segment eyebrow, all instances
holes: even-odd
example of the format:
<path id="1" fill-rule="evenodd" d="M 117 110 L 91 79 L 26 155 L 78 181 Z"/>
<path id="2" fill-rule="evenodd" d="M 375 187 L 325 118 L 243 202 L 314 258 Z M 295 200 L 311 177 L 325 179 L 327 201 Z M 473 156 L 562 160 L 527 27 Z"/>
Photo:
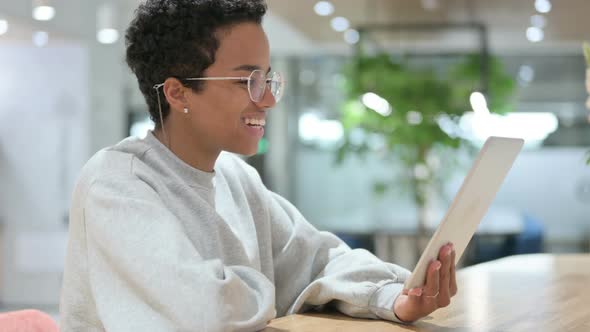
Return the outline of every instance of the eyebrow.
<path id="1" fill-rule="evenodd" d="M 261 67 L 260 67 L 256 65 L 245 64 L 234 68 L 233 70 L 236 71 L 248 71 L 261 70 Z M 269 67 L 269 68 L 266 73 L 266 74 L 270 73 L 271 69 L 271 67 Z"/>

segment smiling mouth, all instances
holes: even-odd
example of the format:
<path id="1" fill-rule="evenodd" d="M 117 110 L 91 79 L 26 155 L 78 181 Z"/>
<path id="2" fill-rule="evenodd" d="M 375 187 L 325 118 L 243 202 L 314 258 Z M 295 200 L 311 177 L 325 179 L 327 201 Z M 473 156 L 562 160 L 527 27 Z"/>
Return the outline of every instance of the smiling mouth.
<path id="1" fill-rule="evenodd" d="M 258 128 L 262 128 L 264 127 L 266 123 L 265 119 L 246 118 L 244 118 L 243 121 L 245 124 L 251 127 Z"/>

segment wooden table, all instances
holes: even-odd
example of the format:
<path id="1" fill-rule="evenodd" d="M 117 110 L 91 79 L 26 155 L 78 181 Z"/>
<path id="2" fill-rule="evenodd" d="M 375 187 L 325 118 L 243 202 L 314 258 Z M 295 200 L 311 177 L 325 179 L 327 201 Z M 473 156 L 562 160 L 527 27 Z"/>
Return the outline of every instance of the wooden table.
<path id="1" fill-rule="evenodd" d="M 350 318 L 336 313 L 327 314 L 311 313 L 284 317 L 273 320 L 265 331 L 269 332 L 302 331 L 344 332 L 351 331 L 475 331 L 479 332 L 488 331 L 577 331 L 590 332 L 590 254 L 555 255 L 540 254 L 510 257 L 465 268 L 458 273 L 459 292 L 449 307 L 438 310 L 414 325 L 406 326 L 384 321 L 357 319 Z"/>

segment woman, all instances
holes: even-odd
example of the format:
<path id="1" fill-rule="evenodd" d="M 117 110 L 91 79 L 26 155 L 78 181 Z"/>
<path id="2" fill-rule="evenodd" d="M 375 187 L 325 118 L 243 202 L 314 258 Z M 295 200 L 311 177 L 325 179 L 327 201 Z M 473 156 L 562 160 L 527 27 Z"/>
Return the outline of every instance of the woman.
<path id="1" fill-rule="evenodd" d="M 166 331 L 170 330 L 203 331 L 258 330 L 276 317 L 331 305 L 349 316 L 412 322 L 449 303 L 456 290 L 452 245 L 442 247 L 439 260 L 431 263 L 426 287 L 403 291 L 403 282 L 410 273 L 399 266 L 383 262 L 365 250 L 352 250 L 333 234 L 316 231 L 289 202 L 265 188 L 256 171 L 231 153 L 253 155 L 263 134 L 266 114 L 282 96 L 282 76 L 271 71 L 268 40 L 260 24 L 267 8 L 262 0 L 149 0 L 139 7 L 126 35 L 127 61 L 137 78 L 156 128 L 143 139 L 128 138 L 116 145 L 98 152 L 85 166 L 79 178 L 72 203 L 68 251 L 61 300 L 62 331 Z"/>

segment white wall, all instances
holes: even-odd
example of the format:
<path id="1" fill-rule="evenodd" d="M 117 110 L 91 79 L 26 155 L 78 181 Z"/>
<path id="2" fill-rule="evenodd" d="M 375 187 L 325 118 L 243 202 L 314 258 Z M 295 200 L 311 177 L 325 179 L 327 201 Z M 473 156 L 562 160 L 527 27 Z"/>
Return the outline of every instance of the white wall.
<path id="1" fill-rule="evenodd" d="M 128 136 L 126 125 L 127 118 L 126 109 L 126 101 L 124 97 L 124 86 L 131 73 L 124 61 L 124 47 L 121 42 L 114 45 L 101 45 L 93 42 L 89 47 L 89 78 L 88 82 L 91 105 L 89 124 L 90 153 L 89 157 L 102 148 L 113 145 Z M 133 88 L 138 89 L 136 83 Z"/>
<path id="2" fill-rule="evenodd" d="M 413 221 L 411 200 L 406 196 L 390 192 L 383 196 L 376 196 L 373 192 L 373 181 L 394 178 L 399 172 L 399 167 L 393 164 L 388 165 L 375 158 L 367 157 L 365 161 L 351 155 L 341 166 L 335 166 L 335 152 L 313 150 L 300 147 L 297 151 L 295 173 L 295 203 L 309 221 L 321 228 L 333 231 L 351 229 L 363 231 L 372 229 L 376 226 L 389 222 L 395 222 L 397 227 L 412 227 Z M 402 213 L 404 217 L 398 218 Z"/>
<path id="3" fill-rule="evenodd" d="M 590 235 L 590 166 L 586 165 L 585 160 L 586 148 L 547 148 L 539 150 L 523 152 L 516 162 L 497 196 L 495 203 L 520 209 L 539 219 L 544 225 L 548 238 L 560 241 L 580 241 L 584 238 L 588 239 Z"/>
<path id="4" fill-rule="evenodd" d="M 89 132 L 88 56 L 84 47 L 74 44 L 63 44 L 42 48 L 16 44 L 10 45 L 3 44 L 0 54 L 0 186 L 0 215 L 2 231 L 1 241 L 2 249 L 1 263 L 0 300 L 4 303 L 55 303 L 59 292 L 65 245 L 66 227 L 65 223 L 75 176 L 86 160 L 88 154 Z"/>
<path id="5" fill-rule="evenodd" d="M 295 202 L 309 221 L 321 228 L 332 230 L 354 229 L 360 231 L 377 227 L 387 228 L 388 223 L 396 223 L 395 228 L 412 227 L 413 209 L 411 201 L 405 197 L 390 193 L 380 198 L 373 196 L 372 184 L 375 179 L 385 179 L 387 175 L 396 173 L 394 164 L 388 165 L 378 161 L 373 157 L 364 162 L 352 157 L 340 167 L 333 167 L 334 153 L 299 148 L 297 152 Z M 547 239 L 551 241 L 579 243 L 590 237 L 590 167 L 585 164 L 584 156 L 588 149 L 580 148 L 543 148 L 545 149 L 523 151 L 515 163 L 495 199 L 492 208 L 510 209 L 517 212 L 530 214 L 543 223 Z M 449 182 L 447 191 L 451 200 L 467 174 L 467 169 L 459 170 Z"/>

